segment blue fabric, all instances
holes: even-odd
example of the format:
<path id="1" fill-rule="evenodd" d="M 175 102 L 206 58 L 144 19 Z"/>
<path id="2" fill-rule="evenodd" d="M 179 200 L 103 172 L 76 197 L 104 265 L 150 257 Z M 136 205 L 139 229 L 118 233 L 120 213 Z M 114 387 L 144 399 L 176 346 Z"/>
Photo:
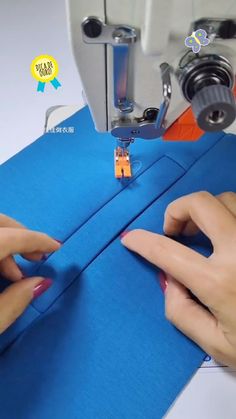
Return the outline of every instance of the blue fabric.
<path id="1" fill-rule="evenodd" d="M 137 141 L 132 148 L 135 176 L 131 181 L 118 181 L 114 179 L 112 166 L 114 142 L 111 136 L 95 133 L 87 107 L 61 124 L 65 127 L 75 126 L 75 134 L 47 134 L 0 167 L 0 180 L 1 194 L 0 211 L 17 219 L 31 228 L 44 231 L 65 242 L 59 252 L 49 255 L 46 261 L 34 264 L 18 259 L 26 273 L 50 276 L 55 280 L 54 286 L 32 304 L 19 320 L 0 337 L 0 395 L 1 419 L 121 419 L 157 419 L 161 418 L 203 360 L 204 353 L 165 320 L 163 295 L 158 284 L 158 270 L 122 247 L 118 236 L 125 228 L 144 228 L 161 233 L 165 208 L 174 198 L 201 189 L 216 193 L 236 188 L 235 170 L 236 136 L 220 133 L 204 136 L 196 143 L 165 143 L 161 141 Z M 207 255 L 211 252 L 211 244 L 199 234 L 195 239 L 187 239 L 186 244 Z"/>

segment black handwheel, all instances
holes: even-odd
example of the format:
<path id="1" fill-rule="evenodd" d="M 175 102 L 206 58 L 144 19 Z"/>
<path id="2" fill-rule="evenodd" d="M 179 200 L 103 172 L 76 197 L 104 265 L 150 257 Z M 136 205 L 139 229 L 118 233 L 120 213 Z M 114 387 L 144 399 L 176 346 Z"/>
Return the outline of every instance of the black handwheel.
<path id="1" fill-rule="evenodd" d="M 197 92 L 194 96 L 191 103 L 192 105 L 192 109 L 199 127 L 204 131 L 219 131 L 223 130 L 233 123 L 236 117 L 236 108 L 235 99 L 232 91 L 229 87 L 222 85 L 212 85 L 204 87 Z"/>

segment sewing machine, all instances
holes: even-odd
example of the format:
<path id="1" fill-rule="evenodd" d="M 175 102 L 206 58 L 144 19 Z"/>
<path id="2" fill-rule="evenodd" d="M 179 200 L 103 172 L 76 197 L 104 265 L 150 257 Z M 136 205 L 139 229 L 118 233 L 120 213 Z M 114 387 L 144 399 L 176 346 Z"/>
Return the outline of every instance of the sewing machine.
<path id="1" fill-rule="evenodd" d="M 109 131 L 117 141 L 115 152 L 115 174 L 117 178 L 131 176 L 130 159 L 128 148 L 133 141 L 140 139 L 151 140 L 161 137 L 166 140 L 197 140 L 204 131 L 220 131 L 230 126 L 236 118 L 236 106 L 233 92 L 236 64 L 236 1 L 226 0 L 222 5 L 222 0 L 180 0 L 68 0 L 68 10 L 71 41 L 76 62 L 83 83 L 86 100 L 90 108 L 96 129 L 101 132 Z"/>

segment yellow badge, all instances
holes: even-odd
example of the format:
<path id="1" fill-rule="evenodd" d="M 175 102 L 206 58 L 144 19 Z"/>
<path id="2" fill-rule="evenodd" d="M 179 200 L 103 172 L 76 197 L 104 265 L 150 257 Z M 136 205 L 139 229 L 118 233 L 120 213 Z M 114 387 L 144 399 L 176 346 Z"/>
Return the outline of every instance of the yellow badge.
<path id="1" fill-rule="evenodd" d="M 50 82 L 53 86 L 56 89 L 61 86 L 60 82 L 56 78 L 58 74 L 58 64 L 56 60 L 51 56 L 47 55 L 42 55 L 38 56 L 32 61 L 31 66 L 31 73 L 34 78 L 38 81 L 38 85 L 37 90 L 38 91 L 44 92 L 45 84 L 46 83 Z"/>

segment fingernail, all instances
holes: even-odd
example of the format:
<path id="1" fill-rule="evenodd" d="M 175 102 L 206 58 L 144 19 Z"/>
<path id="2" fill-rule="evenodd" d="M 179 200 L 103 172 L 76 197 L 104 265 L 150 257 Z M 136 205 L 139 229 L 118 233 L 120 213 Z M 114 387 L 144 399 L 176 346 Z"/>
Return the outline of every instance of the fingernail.
<path id="1" fill-rule="evenodd" d="M 25 279 L 26 277 L 24 273 L 23 273 L 21 268 L 20 268 L 18 264 L 17 266 L 21 274 L 21 279 Z"/>
<path id="2" fill-rule="evenodd" d="M 58 242 L 59 244 L 63 244 L 64 243 L 60 240 L 54 238 L 54 240 Z"/>
<path id="3" fill-rule="evenodd" d="M 50 278 L 45 278 L 42 282 L 35 287 L 33 291 L 33 298 L 35 299 L 37 298 L 47 290 L 50 288 L 53 282 Z"/>
<path id="4" fill-rule="evenodd" d="M 120 234 L 120 239 L 122 239 L 130 232 L 127 230 L 123 232 Z"/>
<path id="5" fill-rule="evenodd" d="M 166 290 L 168 283 L 166 278 L 166 274 L 162 271 L 160 271 L 159 278 L 159 280 L 160 286 L 164 294 L 166 291 Z"/>

